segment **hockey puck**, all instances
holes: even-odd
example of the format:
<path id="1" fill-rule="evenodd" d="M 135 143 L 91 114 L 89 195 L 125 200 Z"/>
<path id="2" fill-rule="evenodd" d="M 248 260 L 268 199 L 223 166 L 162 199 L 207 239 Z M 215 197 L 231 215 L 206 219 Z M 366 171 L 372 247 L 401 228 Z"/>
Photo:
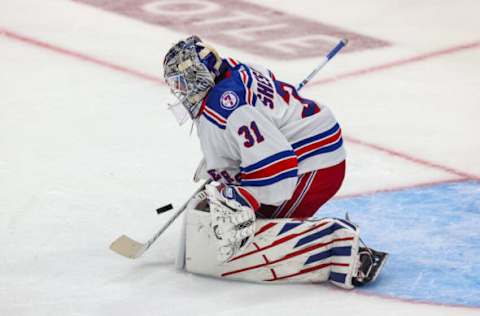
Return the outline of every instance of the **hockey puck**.
<path id="1" fill-rule="evenodd" d="M 162 213 L 170 210 L 173 209 L 173 205 L 172 204 L 168 204 L 164 206 L 159 208 L 156 210 L 157 214 L 161 214 Z"/>

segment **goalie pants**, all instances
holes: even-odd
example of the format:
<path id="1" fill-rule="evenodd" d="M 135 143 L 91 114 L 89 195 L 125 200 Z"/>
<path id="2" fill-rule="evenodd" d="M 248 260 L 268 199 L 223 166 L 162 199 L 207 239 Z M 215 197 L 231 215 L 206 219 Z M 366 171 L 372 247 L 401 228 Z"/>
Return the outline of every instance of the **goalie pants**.
<path id="1" fill-rule="evenodd" d="M 344 160 L 343 162 L 331 167 L 308 172 L 299 176 L 296 188 L 291 199 L 286 201 L 279 206 L 265 205 L 262 204 L 260 208 L 256 213 L 258 218 L 305 218 L 313 216 L 317 210 L 338 192 L 344 179 L 346 164 Z"/>

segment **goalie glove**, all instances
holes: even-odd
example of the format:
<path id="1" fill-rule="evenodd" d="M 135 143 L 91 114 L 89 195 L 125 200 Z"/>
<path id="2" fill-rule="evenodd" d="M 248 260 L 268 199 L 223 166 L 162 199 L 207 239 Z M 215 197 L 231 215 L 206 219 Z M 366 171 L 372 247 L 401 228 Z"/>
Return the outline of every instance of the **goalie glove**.
<path id="1" fill-rule="evenodd" d="M 210 185 L 206 185 L 206 191 L 210 206 L 210 210 L 213 233 L 217 246 L 217 259 L 221 262 L 226 262 L 233 257 L 241 253 L 252 241 L 255 231 L 255 213 L 253 209 L 247 206 L 243 206 L 237 200 L 226 198 L 223 192 L 232 188 L 228 187 L 224 187 L 219 190 L 216 186 Z"/>

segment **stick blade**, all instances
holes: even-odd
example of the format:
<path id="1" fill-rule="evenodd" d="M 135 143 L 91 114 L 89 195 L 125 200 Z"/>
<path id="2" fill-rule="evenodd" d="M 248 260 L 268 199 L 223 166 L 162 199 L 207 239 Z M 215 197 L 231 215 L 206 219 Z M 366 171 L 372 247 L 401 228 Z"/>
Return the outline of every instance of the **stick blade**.
<path id="1" fill-rule="evenodd" d="M 134 259 L 139 257 L 145 252 L 146 248 L 145 244 L 136 241 L 125 235 L 122 235 L 114 241 L 112 243 L 110 246 L 110 249 L 119 254 L 125 257 L 129 258 Z"/>

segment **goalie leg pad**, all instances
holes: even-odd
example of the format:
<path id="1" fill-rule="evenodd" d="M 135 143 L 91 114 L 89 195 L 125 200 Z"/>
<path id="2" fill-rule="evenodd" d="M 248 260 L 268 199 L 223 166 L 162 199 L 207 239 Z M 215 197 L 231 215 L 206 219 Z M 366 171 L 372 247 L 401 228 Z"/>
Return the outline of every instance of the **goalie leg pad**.
<path id="1" fill-rule="evenodd" d="M 356 263 L 358 255 L 359 235 L 357 228 L 346 221 L 329 218 L 314 220 L 275 219 L 257 219 L 254 237 L 251 243 L 241 252 L 233 256 L 226 262 L 219 262 L 216 258 L 218 249 L 217 241 L 212 228 L 211 218 L 209 213 L 192 209 L 187 211 L 185 269 L 190 272 L 222 278 L 255 282 L 280 283 L 330 282 L 343 288 L 349 289 L 353 288 L 351 281 L 358 268 Z"/>

